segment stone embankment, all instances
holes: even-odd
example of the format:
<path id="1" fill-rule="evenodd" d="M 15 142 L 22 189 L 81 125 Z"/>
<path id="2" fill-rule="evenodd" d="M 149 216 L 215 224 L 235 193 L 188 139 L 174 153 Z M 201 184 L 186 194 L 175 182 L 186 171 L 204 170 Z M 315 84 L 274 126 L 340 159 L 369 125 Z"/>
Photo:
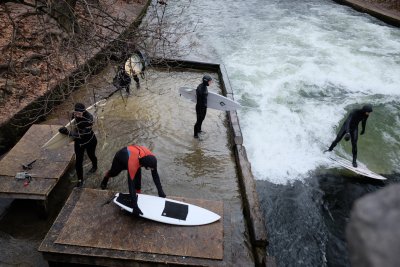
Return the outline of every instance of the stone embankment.
<path id="1" fill-rule="evenodd" d="M 341 4 L 347 5 L 353 8 L 358 11 L 367 13 L 389 24 L 400 27 L 400 1 L 396 0 L 334 0 Z"/>

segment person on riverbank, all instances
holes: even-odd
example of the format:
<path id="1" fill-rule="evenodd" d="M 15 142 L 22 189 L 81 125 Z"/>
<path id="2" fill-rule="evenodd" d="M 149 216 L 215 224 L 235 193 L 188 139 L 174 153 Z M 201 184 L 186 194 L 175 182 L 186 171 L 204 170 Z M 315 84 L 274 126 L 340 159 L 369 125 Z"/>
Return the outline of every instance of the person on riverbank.
<path id="1" fill-rule="evenodd" d="M 353 159 L 352 163 L 353 167 L 357 167 L 357 161 L 356 163 L 357 155 L 358 128 L 359 123 L 362 122 L 362 130 L 360 134 L 362 136 L 365 132 L 366 122 L 370 114 L 373 110 L 371 104 L 366 104 L 360 109 L 356 109 L 352 110 L 347 118 L 344 122 L 339 131 L 336 138 L 325 152 L 332 151 L 333 149 L 341 140 L 344 137 L 346 141 L 351 140 L 352 148 Z"/>
<path id="2" fill-rule="evenodd" d="M 92 129 L 94 121 L 92 114 L 85 110 L 85 105 L 81 103 L 76 103 L 73 111 L 72 119 L 75 119 L 75 130 L 70 131 L 65 127 L 59 128 L 59 133 L 70 136 L 74 139 L 74 149 L 76 156 L 76 162 L 75 166 L 78 180 L 77 187 L 81 187 L 83 184 L 83 167 L 84 153 L 86 149 L 87 154 L 92 163 L 92 168 L 88 172 L 89 175 L 97 171 L 97 158 L 95 154 L 97 143 L 97 139 L 95 134 Z"/>
<path id="3" fill-rule="evenodd" d="M 106 189 L 110 177 L 116 177 L 122 170 L 127 170 L 128 186 L 129 192 L 132 198 L 133 209 L 132 214 L 136 216 L 143 215 L 143 214 L 137 204 L 137 193 L 141 193 L 141 167 L 151 170 L 152 177 L 157 189 L 159 197 L 165 198 L 166 196 L 163 190 L 157 170 L 157 160 L 153 153 L 147 148 L 143 146 L 134 145 L 130 145 L 119 150 L 115 155 L 113 159 L 111 169 L 107 171 L 100 185 L 101 189 Z"/>
<path id="4" fill-rule="evenodd" d="M 202 132 L 201 127 L 206 115 L 207 111 L 207 103 L 208 91 L 207 87 L 211 85 L 212 81 L 212 80 L 211 76 L 207 75 L 205 75 L 202 79 L 202 83 L 198 85 L 197 89 L 196 90 L 196 96 L 197 100 L 196 105 L 196 115 L 197 119 L 195 124 L 194 127 L 194 138 L 198 138 L 198 134 Z"/>
<path id="5" fill-rule="evenodd" d="M 113 82 L 117 89 L 126 89 L 124 90 L 128 93 L 126 94 L 130 94 L 130 89 L 131 79 L 129 75 L 126 71 L 124 67 L 125 66 L 119 66 L 118 69 L 116 76 L 114 78 Z M 139 80 L 137 76 L 134 78 L 137 83 Z"/>

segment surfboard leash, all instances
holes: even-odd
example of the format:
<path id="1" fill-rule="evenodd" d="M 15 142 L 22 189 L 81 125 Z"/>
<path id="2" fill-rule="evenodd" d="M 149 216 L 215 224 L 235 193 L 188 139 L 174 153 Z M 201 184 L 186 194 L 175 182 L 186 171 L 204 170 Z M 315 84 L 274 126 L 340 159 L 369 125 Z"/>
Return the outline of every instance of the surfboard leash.
<path id="1" fill-rule="evenodd" d="M 115 197 L 115 195 L 111 195 L 113 196 L 110 198 L 105 202 L 101 205 L 102 207 L 110 203 L 111 203 L 111 200 L 112 202 Z"/>

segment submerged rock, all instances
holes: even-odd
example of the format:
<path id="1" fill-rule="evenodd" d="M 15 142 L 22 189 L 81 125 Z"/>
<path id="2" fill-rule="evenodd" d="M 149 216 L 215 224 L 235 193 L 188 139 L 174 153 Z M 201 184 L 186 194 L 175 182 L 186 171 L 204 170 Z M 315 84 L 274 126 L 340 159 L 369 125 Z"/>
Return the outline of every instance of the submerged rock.
<path id="1" fill-rule="evenodd" d="M 398 227 L 400 220 L 400 189 L 400 185 L 390 185 L 376 192 L 367 195 L 357 200 L 351 213 L 350 221 L 346 230 L 346 235 L 348 242 L 351 263 L 353 267 L 364 266 L 362 267 L 400 266 L 399 247 L 400 249 L 400 227 Z"/>

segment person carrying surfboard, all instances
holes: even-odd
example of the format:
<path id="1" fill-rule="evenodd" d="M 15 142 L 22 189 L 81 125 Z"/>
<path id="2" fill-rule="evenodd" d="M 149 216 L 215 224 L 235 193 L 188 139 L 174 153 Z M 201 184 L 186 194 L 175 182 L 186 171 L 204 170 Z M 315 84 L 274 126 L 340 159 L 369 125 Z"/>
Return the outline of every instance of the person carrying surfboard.
<path id="1" fill-rule="evenodd" d="M 113 82 L 114 86 L 118 89 L 125 89 L 128 95 L 129 93 L 130 95 L 130 89 L 131 79 L 127 72 L 125 70 L 124 66 L 119 66 L 118 69 L 117 73 L 113 80 Z M 139 78 L 138 80 L 137 75 L 136 77 L 138 82 Z"/>
<path id="2" fill-rule="evenodd" d="M 130 145 L 119 150 L 114 156 L 111 169 L 107 171 L 100 185 L 101 189 L 106 189 L 110 177 L 114 177 L 124 170 L 128 170 L 128 187 L 132 200 L 133 209 L 132 214 L 136 216 L 143 215 L 143 214 L 137 204 L 137 197 L 136 193 L 141 193 L 141 167 L 151 170 L 152 176 L 158 192 L 159 197 L 165 198 L 166 196 L 163 190 L 157 170 L 157 160 L 153 153 L 147 148 L 143 146 L 134 145 Z"/>
<path id="3" fill-rule="evenodd" d="M 197 100 L 196 105 L 196 114 L 197 118 L 196 122 L 194 126 L 194 138 L 198 138 L 198 134 L 202 132 L 201 127 L 206 115 L 207 109 L 207 101 L 208 91 L 207 87 L 211 84 L 212 80 L 211 76 L 207 75 L 205 75 L 202 79 L 202 83 L 197 87 L 196 92 L 196 96 Z"/>
<path id="4" fill-rule="evenodd" d="M 92 129 L 94 121 L 92 114 L 85 109 L 85 105 L 81 103 L 76 103 L 74 107 L 74 111 L 72 117 L 75 121 L 76 126 L 75 131 L 70 131 L 65 127 L 58 128 L 60 133 L 74 138 L 74 151 L 76 155 L 76 161 L 75 165 L 78 181 L 76 187 L 81 187 L 83 184 L 83 167 L 84 153 L 86 149 L 87 154 L 92 163 L 92 168 L 87 172 L 90 174 L 96 172 L 97 168 L 97 158 L 95 154 L 97 143 L 97 139 L 95 134 Z"/>
<path id="5" fill-rule="evenodd" d="M 341 127 L 337 136 L 328 149 L 323 152 L 333 151 L 333 149 L 341 140 L 344 137 L 346 141 L 351 140 L 352 148 L 353 159 L 352 163 L 353 167 L 357 167 L 357 161 L 356 163 L 357 155 L 357 150 L 358 130 L 358 126 L 361 121 L 362 123 L 362 130 L 360 134 L 361 136 L 365 133 L 366 122 L 370 114 L 373 110 L 371 104 L 366 104 L 360 109 L 355 109 L 351 111 L 351 112 Z"/>

